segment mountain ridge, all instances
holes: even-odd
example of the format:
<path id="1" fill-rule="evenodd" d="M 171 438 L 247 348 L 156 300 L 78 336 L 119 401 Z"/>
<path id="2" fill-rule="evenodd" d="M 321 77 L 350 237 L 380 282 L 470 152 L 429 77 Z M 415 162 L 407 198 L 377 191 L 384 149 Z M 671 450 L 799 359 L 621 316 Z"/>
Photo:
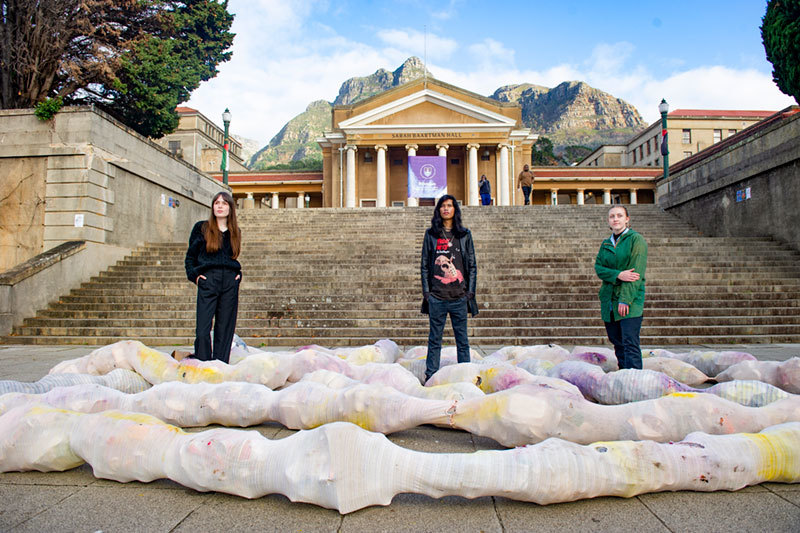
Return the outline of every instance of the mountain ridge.
<path id="1" fill-rule="evenodd" d="M 623 100 L 580 81 L 566 81 L 552 88 L 530 83 L 513 84 L 500 87 L 489 98 L 502 102 L 512 102 L 521 106 L 523 125 L 552 140 L 557 149 L 572 145 L 587 145 L 593 148 L 602 144 L 622 142 L 647 127 L 635 107 Z M 331 127 L 331 111 L 334 105 L 349 105 L 426 75 L 432 76 L 420 59 L 412 56 L 393 72 L 381 68 L 367 76 L 351 78 L 343 82 L 335 101 L 318 100 L 310 103 L 304 111 L 290 120 L 268 143 L 251 157 L 248 164 L 251 168 L 264 168 L 271 165 L 303 160 L 321 160 L 321 150 L 315 140 Z"/>

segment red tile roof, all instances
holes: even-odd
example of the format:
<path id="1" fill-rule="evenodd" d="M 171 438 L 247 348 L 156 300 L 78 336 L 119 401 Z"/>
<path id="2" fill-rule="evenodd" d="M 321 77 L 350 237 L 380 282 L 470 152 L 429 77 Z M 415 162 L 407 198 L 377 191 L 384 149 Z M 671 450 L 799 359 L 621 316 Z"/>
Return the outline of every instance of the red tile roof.
<path id="1" fill-rule="evenodd" d="M 176 108 L 176 112 L 179 113 L 187 113 L 185 114 L 194 113 L 198 113 L 199 111 L 195 109 L 189 107 L 183 106 L 177 106 Z"/>
<path id="2" fill-rule="evenodd" d="M 533 170 L 535 177 L 564 177 L 565 175 L 578 178 L 630 177 L 631 178 L 645 178 L 662 175 L 663 171 L 659 168 L 653 167 L 631 167 L 612 169 L 607 168 L 573 167 L 534 167 Z"/>
<path id="3" fill-rule="evenodd" d="M 675 117 L 679 116 L 692 117 L 720 117 L 743 118 L 753 118 L 762 119 L 773 115 L 777 111 L 753 110 L 730 110 L 698 109 L 677 109 L 668 113 L 668 117 Z"/>
<path id="4" fill-rule="evenodd" d="M 228 179 L 229 183 L 234 182 L 278 182 L 301 181 L 317 181 L 322 182 L 323 178 L 323 171 L 313 171 L 311 172 L 291 173 L 269 172 L 271 173 L 255 172 L 229 173 Z M 222 173 L 214 173 L 211 176 L 220 181 L 222 180 Z"/>

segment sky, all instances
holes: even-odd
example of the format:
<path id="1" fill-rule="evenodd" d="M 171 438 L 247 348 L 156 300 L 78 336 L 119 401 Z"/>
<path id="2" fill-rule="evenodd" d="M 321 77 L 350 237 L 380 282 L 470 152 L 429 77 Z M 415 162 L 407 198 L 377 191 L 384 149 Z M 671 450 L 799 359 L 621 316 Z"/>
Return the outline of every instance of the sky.
<path id="1" fill-rule="evenodd" d="M 316 100 L 334 101 L 342 83 L 353 76 L 367 76 L 381 67 L 392 72 L 413 54 L 424 60 L 433 77 L 487 97 L 503 85 L 527 83 L 553 87 L 565 81 L 581 81 L 634 105 L 648 124 L 659 119 L 658 105 L 664 97 L 672 109 L 746 109 L 779 110 L 795 102 L 779 91 L 772 80 L 772 66 L 766 59 L 759 28 L 766 9 L 766 0 L 604 0 L 538 0 L 493 2 L 460 0 L 228 0 L 228 10 L 234 14 L 232 59 L 219 66 L 219 75 L 201 85 L 186 104 L 221 125 L 221 115 L 226 107 L 232 112 L 231 132 L 265 145 L 291 119 Z"/>

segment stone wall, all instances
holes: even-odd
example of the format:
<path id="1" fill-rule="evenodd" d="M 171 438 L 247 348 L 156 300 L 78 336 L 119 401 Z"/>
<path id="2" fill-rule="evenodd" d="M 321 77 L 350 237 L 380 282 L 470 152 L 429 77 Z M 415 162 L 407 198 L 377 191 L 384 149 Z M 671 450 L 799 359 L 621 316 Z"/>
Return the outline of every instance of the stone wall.
<path id="1" fill-rule="evenodd" d="M 11 328 L 54 299 L 85 282 L 146 242 L 186 242 L 193 223 L 208 217 L 212 195 L 228 188 L 107 115 L 92 108 L 64 108 L 49 122 L 40 122 L 30 110 L 0 110 L 0 335 L 7 334 Z M 53 260 L 45 252 L 70 241 L 85 242 L 79 251 Z M 37 268 L 20 268 L 32 257 Z M 45 269 L 36 258 L 47 258 Z"/>
<path id="2" fill-rule="evenodd" d="M 64 108 L 49 122 L 40 122 L 30 110 L 0 110 L 0 272 L 64 242 L 77 240 L 131 249 L 148 241 L 184 241 L 193 223 L 207 217 L 211 196 L 224 187 L 151 141 L 135 133 L 107 115 L 90 108 Z"/>
<path id="3" fill-rule="evenodd" d="M 672 167 L 670 178 L 657 181 L 658 203 L 666 210 L 695 225 L 707 236 L 764 236 L 785 242 L 800 251 L 800 108 L 794 106 Z"/>

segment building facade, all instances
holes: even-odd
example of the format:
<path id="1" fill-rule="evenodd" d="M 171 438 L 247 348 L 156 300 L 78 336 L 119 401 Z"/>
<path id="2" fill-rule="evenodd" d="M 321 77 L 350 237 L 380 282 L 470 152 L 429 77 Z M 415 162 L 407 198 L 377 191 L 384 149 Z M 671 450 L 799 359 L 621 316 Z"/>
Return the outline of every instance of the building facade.
<path id="1" fill-rule="evenodd" d="M 176 109 L 179 116 L 179 125 L 174 132 L 155 141 L 160 145 L 200 170 L 208 173 L 220 171 L 224 142 L 224 130 L 219 127 L 196 109 L 181 106 Z M 236 140 L 229 136 L 230 155 L 229 160 L 229 171 L 247 171 L 242 158 L 242 145 Z"/>
<path id="2" fill-rule="evenodd" d="M 679 109 L 668 113 L 667 120 L 669 163 L 673 164 L 691 156 L 702 150 L 734 135 L 738 132 L 772 115 L 775 111 L 739 110 L 711 110 Z M 662 137 L 661 121 L 657 120 L 641 133 L 633 137 L 625 144 L 600 146 L 577 165 L 579 166 L 659 167 L 664 165 L 660 149 Z"/>
<path id="3" fill-rule="evenodd" d="M 522 124 L 520 107 L 515 104 L 499 102 L 430 78 L 422 78 L 408 83 L 351 105 L 335 106 L 332 112 L 332 128 L 318 140 L 323 152 L 323 205 L 327 207 L 380 207 L 426 205 L 434 203 L 434 198 L 408 198 L 408 157 L 418 155 L 443 156 L 447 158 L 447 193 L 454 196 L 465 205 L 478 205 L 478 180 L 483 173 L 488 177 L 497 205 L 511 205 L 514 178 L 531 159 L 531 150 L 537 136 Z"/>

